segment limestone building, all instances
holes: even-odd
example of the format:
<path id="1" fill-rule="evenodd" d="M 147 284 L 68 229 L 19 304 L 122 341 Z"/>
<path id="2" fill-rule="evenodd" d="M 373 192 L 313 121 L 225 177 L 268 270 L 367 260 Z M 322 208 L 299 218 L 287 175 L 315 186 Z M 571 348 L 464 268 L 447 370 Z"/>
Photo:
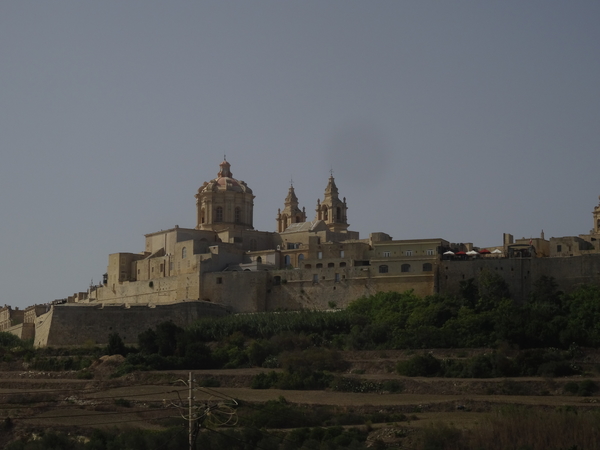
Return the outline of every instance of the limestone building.
<path id="1" fill-rule="evenodd" d="M 20 320 L 26 328 L 35 326 L 35 342 L 37 346 L 75 344 L 87 341 L 105 343 L 109 334 L 116 331 L 128 342 L 135 342 L 138 333 L 164 320 L 172 320 L 183 326 L 204 315 L 285 310 L 343 308 L 355 299 L 382 291 L 405 291 L 411 289 L 418 295 L 424 296 L 442 292 L 458 292 L 461 281 L 476 277 L 483 268 L 499 271 L 507 280 L 516 299 L 524 299 L 536 278 L 543 274 L 555 276 L 562 288 L 585 282 L 600 282 L 600 205 L 593 210 L 594 226 L 589 235 L 546 239 L 542 233 L 539 238 L 515 240 L 505 233 L 502 246 L 478 248 L 469 243 L 452 243 L 440 238 L 413 240 L 396 240 L 384 232 L 375 232 L 364 238 L 349 229 L 347 198 L 341 198 L 333 176 L 328 179 L 322 200 L 317 198 L 315 216 L 311 221 L 291 185 L 278 213 L 274 232 L 254 230 L 253 221 L 254 194 L 246 183 L 233 177 L 230 163 L 224 159 L 215 178 L 202 184 L 196 194 L 196 223 L 193 228 L 175 227 L 146 235 L 143 251 L 136 253 L 117 253 L 109 255 L 108 268 L 101 284 L 57 302 L 49 307 L 29 309 L 22 315 L 6 308 L 0 312 L 0 328 L 8 329 Z"/>

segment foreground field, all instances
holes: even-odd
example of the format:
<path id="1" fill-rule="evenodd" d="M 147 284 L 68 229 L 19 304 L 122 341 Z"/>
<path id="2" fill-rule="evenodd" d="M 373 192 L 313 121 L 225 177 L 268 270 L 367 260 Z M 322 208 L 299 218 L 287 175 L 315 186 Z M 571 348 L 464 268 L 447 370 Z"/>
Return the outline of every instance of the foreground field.
<path id="1" fill-rule="evenodd" d="M 383 355 L 364 352 L 354 352 L 343 355 L 351 364 L 345 377 L 366 382 L 394 381 L 400 387 L 398 392 L 375 391 L 362 393 L 306 390 L 250 389 L 253 377 L 266 370 L 258 368 L 195 371 L 194 405 L 200 409 L 212 408 L 216 416 L 222 408 L 229 408 L 236 402 L 240 404 L 239 415 L 244 416 L 243 408 L 274 402 L 296 405 L 307 415 L 316 408 L 329 407 L 336 419 L 329 419 L 329 424 L 358 425 L 369 434 L 365 445 L 383 448 L 415 448 L 414 437 L 417 430 L 442 424 L 449 425 L 459 430 L 471 430 L 487 423 L 496 411 L 517 406 L 538 411 L 599 411 L 598 397 L 565 395 L 565 385 L 580 382 L 584 377 L 550 378 L 535 377 L 472 379 L 405 377 L 389 372 L 389 366 L 407 356 L 401 352 Z M 2 445 L 21 436 L 49 429 L 75 434 L 94 428 L 105 429 L 125 429 L 136 428 L 159 430 L 174 425 L 186 428 L 181 416 L 187 413 L 188 391 L 183 382 L 188 378 L 188 371 L 166 371 L 138 372 L 115 378 L 110 376 L 119 359 L 108 359 L 95 366 L 94 378 L 87 380 L 76 379 L 74 372 L 3 371 L 0 376 L 0 397 L 5 426 L 2 432 Z M 217 418 L 213 426 L 225 428 L 235 422 Z M 589 373 L 586 379 L 600 384 L 600 379 Z M 586 360 L 594 361 L 595 353 Z M 469 355 L 483 350 L 471 350 Z"/>

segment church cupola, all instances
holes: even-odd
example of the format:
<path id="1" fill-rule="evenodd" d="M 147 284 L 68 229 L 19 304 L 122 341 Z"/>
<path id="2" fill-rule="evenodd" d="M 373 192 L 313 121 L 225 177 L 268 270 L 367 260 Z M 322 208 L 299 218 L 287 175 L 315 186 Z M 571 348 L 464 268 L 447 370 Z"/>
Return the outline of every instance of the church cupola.
<path id="1" fill-rule="evenodd" d="M 348 228 L 349 224 L 347 222 L 347 209 L 346 199 L 340 200 L 338 190 L 334 180 L 333 175 L 330 175 L 328 184 L 325 190 L 323 202 L 318 199 L 316 211 L 317 213 L 316 219 L 324 221 L 332 232 L 345 232 Z"/>
<path id="2" fill-rule="evenodd" d="M 277 221 L 277 231 L 281 233 L 290 225 L 293 223 L 300 223 L 306 221 L 306 216 L 305 209 L 300 210 L 298 199 L 292 186 L 291 184 L 284 204 L 285 206 L 283 211 L 278 210 Z"/>
<path id="3" fill-rule="evenodd" d="M 196 229 L 219 231 L 229 228 L 238 229 L 253 229 L 253 202 L 254 196 L 251 189 L 242 181 L 233 178 L 229 162 L 225 160 L 219 165 L 220 169 L 216 178 L 202 185 L 195 196 L 197 200 L 197 222 Z"/>

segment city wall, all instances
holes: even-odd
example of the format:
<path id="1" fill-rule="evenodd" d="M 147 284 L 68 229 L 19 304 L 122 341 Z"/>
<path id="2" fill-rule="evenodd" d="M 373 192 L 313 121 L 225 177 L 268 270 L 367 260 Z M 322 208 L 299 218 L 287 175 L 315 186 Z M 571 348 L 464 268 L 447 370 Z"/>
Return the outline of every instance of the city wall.
<path id="1" fill-rule="evenodd" d="M 600 254 L 587 254 L 589 255 L 576 256 L 565 258 L 484 258 L 468 261 L 442 261 L 440 265 L 440 275 L 439 280 L 440 292 L 458 294 L 460 290 L 460 282 L 472 278 L 477 279 L 481 271 L 486 269 L 498 274 L 506 281 L 514 299 L 520 301 L 526 301 L 536 281 L 542 276 L 554 277 L 559 289 L 567 292 L 583 284 L 600 284 Z"/>
<path id="2" fill-rule="evenodd" d="M 273 271 L 218 272 L 204 274 L 202 292 L 203 300 L 225 305 L 234 313 L 239 313 L 307 309 L 327 309 L 333 307 L 345 308 L 350 302 L 363 296 L 373 295 L 380 291 L 397 291 L 402 292 L 412 288 L 418 296 L 432 295 L 437 289 L 437 272 L 422 274 L 379 274 L 376 267 L 366 267 L 334 268 L 325 268 L 313 270 L 296 269 Z"/>
<path id="3" fill-rule="evenodd" d="M 200 301 L 190 301 L 167 305 L 158 305 L 151 307 L 140 305 L 79 305 L 73 304 L 53 305 L 49 312 L 38 317 L 35 324 L 35 347 L 81 345 L 85 343 L 96 344 L 106 344 L 111 333 L 118 333 L 124 342 L 128 344 L 137 343 L 137 338 L 140 333 L 165 321 L 171 321 L 179 326 L 184 327 L 191 325 L 198 318 L 222 316 L 229 313 L 224 306 Z"/>

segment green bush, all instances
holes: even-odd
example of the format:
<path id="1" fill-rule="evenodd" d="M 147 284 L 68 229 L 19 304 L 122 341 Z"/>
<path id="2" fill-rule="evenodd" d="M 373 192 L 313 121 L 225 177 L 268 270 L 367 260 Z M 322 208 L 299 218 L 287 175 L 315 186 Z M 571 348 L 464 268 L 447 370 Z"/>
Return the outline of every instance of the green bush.
<path id="1" fill-rule="evenodd" d="M 411 377 L 422 376 L 426 377 L 441 376 L 441 370 L 442 368 L 440 360 L 436 359 L 432 354 L 424 354 L 422 355 L 416 355 L 405 361 L 400 361 L 397 365 L 397 370 L 400 375 L 408 376 Z"/>

